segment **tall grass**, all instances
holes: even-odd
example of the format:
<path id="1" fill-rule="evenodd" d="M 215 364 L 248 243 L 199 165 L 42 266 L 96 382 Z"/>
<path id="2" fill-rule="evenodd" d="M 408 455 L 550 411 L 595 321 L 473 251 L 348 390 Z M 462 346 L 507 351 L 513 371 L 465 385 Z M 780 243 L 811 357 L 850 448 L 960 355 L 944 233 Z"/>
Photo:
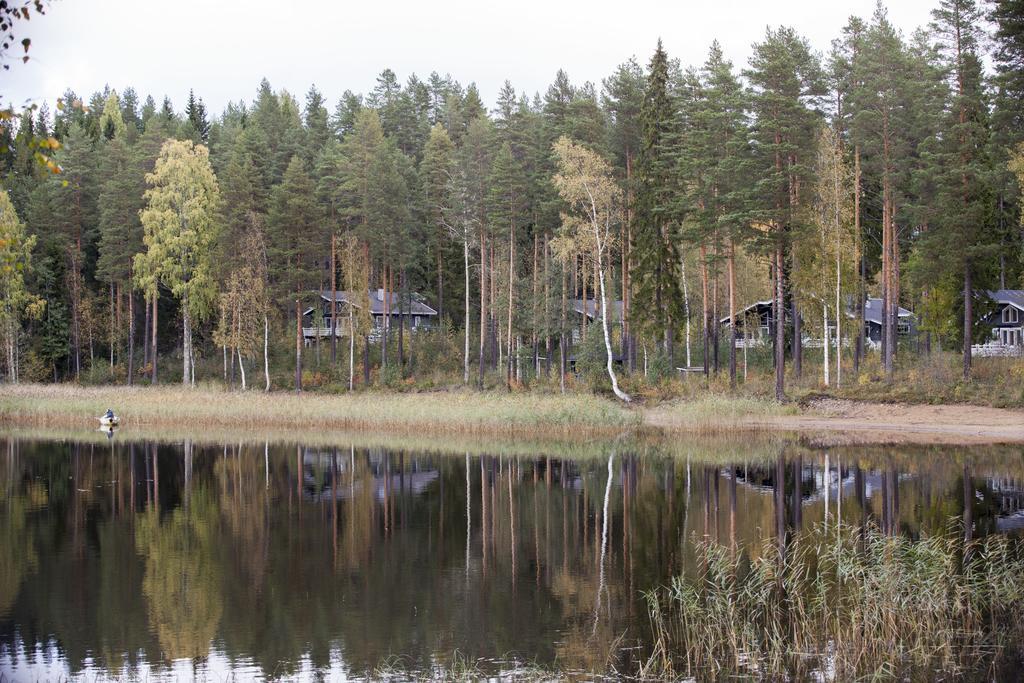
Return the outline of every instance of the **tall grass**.
<path id="1" fill-rule="evenodd" d="M 66 385 L 7 385 L 0 397 L 0 424 L 55 426 L 96 425 L 95 418 L 110 407 L 122 417 L 121 427 L 185 426 L 191 429 L 224 426 L 265 429 L 280 428 L 304 430 L 354 430 L 431 431 L 437 433 L 467 433 L 573 435 L 583 431 L 596 434 L 614 434 L 638 425 L 641 416 L 609 400 L 586 394 L 550 395 L 518 393 L 460 391 L 412 393 L 382 393 L 366 392 L 338 395 L 247 392 L 229 391 L 215 387 L 187 388 L 165 387 L 85 387 Z"/>
<path id="2" fill-rule="evenodd" d="M 723 430 L 746 427 L 751 428 L 758 427 L 760 420 L 779 416 L 794 415 L 800 411 L 795 404 L 782 404 L 771 399 L 748 396 L 736 396 L 708 393 L 685 400 L 670 401 L 649 410 L 647 417 L 647 422 L 653 426 L 667 429 L 703 433 L 719 432 Z"/>
<path id="3" fill-rule="evenodd" d="M 1018 620 L 1024 604 L 1024 559 L 1019 544 L 1001 535 L 966 542 L 954 531 L 917 541 L 884 535 L 876 527 L 825 529 L 820 527 L 799 534 L 781 551 L 772 541 L 754 561 L 744 552 L 711 542 L 696 543 L 698 570 L 646 595 L 656 646 L 643 672 L 647 675 L 721 678 L 734 675 L 771 679 L 817 677 L 845 680 L 860 677 L 874 677 L 932 680 L 938 670 L 957 677 L 990 677 L 1020 654 L 1015 651 L 1024 632 Z"/>

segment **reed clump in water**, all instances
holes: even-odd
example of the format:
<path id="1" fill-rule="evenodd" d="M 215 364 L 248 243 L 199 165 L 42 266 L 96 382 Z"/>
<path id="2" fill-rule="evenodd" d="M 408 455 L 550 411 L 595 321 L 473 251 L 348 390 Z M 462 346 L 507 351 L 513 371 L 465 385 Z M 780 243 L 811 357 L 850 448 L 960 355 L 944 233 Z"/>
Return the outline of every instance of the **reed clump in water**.
<path id="1" fill-rule="evenodd" d="M 1019 622 L 1024 602 L 1024 557 L 1019 543 L 999 534 L 970 542 L 954 531 L 919 540 L 885 535 L 874 526 L 819 528 L 797 534 L 782 550 L 771 541 L 754 560 L 749 553 L 703 540 L 696 543 L 697 572 L 675 578 L 670 585 L 646 594 L 656 645 L 643 673 L 656 676 L 748 676 L 771 679 L 815 675 L 839 681 L 863 676 L 932 679 L 938 670 L 957 677 L 990 677 L 1019 659 L 1018 645 L 1024 632 Z"/>

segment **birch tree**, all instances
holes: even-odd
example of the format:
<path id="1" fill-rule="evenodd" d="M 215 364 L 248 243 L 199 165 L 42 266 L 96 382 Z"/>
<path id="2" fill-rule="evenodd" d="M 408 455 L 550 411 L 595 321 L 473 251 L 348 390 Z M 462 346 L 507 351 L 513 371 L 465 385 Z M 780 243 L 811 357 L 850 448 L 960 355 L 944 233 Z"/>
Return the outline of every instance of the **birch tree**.
<path id="1" fill-rule="evenodd" d="M 815 228 L 795 246 L 799 268 L 794 271 L 793 278 L 805 301 L 815 303 L 816 310 L 806 305 L 805 315 L 811 320 L 818 320 L 820 314 L 824 342 L 823 383 L 829 387 L 831 383 L 830 360 L 830 318 L 835 320 L 836 366 L 836 383 L 841 382 L 841 320 L 844 315 L 842 301 L 843 281 L 851 277 L 856 260 L 855 237 L 853 226 L 853 177 L 837 135 L 831 127 L 824 126 L 819 132 L 813 170 L 815 180 L 813 184 L 809 222 Z"/>
<path id="2" fill-rule="evenodd" d="M 632 398 L 620 389 L 613 366 L 613 355 L 609 325 L 606 287 L 605 264 L 614 242 L 621 203 L 621 190 L 615 181 L 611 167 L 597 154 L 563 136 L 553 146 L 558 169 L 552 180 L 561 197 L 569 207 L 569 212 L 562 214 L 562 234 L 575 240 L 581 249 L 591 251 L 596 266 L 601 306 L 601 319 L 606 355 L 606 366 L 614 394 L 623 401 L 630 402 Z"/>
<path id="3" fill-rule="evenodd" d="M 31 265 L 31 254 L 37 238 L 26 234 L 25 226 L 18 217 L 6 191 L 0 190 L 0 336 L 4 342 L 8 380 L 12 383 L 19 382 L 19 336 L 22 321 L 28 318 L 39 318 L 43 313 L 45 301 L 27 290 L 24 278 Z"/>
<path id="4" fill-rule="evenodd" d="M 152 275 L 155 280 L 169 288 L 181 303 L 183 347 L 183 385 L 194 385 L 194 354 L 192 346 L 192 325 L 210 312 L 216 292 L 211 255 L 217 238 L 218 224 L 219 189 L 210 163 L 207 147 L 187 141 L 167 140 L 163 146 L 153 172 L 145 176 L 149 189 L 145 192 L 146 206 L 140 214 L 144 230 L 145 252 L 136 256 L 136 271 Z"/>

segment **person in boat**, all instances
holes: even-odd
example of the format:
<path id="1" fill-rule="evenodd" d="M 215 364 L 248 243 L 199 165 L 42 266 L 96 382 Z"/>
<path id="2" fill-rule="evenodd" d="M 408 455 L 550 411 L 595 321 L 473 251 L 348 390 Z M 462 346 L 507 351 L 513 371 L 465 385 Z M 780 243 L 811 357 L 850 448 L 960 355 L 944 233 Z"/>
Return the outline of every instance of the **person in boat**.
<path id="1" fill-rule="evenodd" d="M 108 407 L 108 409 L 104 415 L 104 418 L 108 420 L 112 420 L 114 417 L 114 413 L 111 408 L 110 410 Z"/>

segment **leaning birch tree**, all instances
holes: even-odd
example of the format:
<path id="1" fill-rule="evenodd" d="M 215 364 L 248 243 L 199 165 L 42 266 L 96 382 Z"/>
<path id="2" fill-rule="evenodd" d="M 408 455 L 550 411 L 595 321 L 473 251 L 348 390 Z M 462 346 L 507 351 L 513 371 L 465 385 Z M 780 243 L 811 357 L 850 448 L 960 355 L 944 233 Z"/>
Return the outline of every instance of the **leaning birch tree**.
<path id="1" fill-rule="evenodd" d="M 147 175 L 146 205 L 140 214 L 144 230 L 143 241 L 147 251 L 136 256 L 136 271 L 151 274 L 180 300 L 182 317 L 183 365 L 182 384 L 194 385 L 194 355 L 192 347 L 192 324 L 210 312 L 216 292 L 212 261 L 212 251 L 217 239 L 220 194 L 206 147 L 189 141 L 167 140 L 162 147 L 153 172 Z"/>
<path id="2" fill-rule="evenodd" d="M 627 403 L 632 398 L 620 389 L 613 366 L 613 355 L 609 325 L 606 288 L 605 261 L 614 241 L 616 233 L 614 229 L 619 213 L 621 191 L 614 178 L 611 166 L 597 154 L 563 136 L 553 146 L 558 171 L 552 180 L 562 199 L 569 206 L 569 212 L 562 214 L 562 232 L 565 237 L 574 240 L 581 251 L 588 250 L 592 252 L 597 274 L 601 305 L 601 318 L 606 354 L 606 367 L 615 395 Z"/>

